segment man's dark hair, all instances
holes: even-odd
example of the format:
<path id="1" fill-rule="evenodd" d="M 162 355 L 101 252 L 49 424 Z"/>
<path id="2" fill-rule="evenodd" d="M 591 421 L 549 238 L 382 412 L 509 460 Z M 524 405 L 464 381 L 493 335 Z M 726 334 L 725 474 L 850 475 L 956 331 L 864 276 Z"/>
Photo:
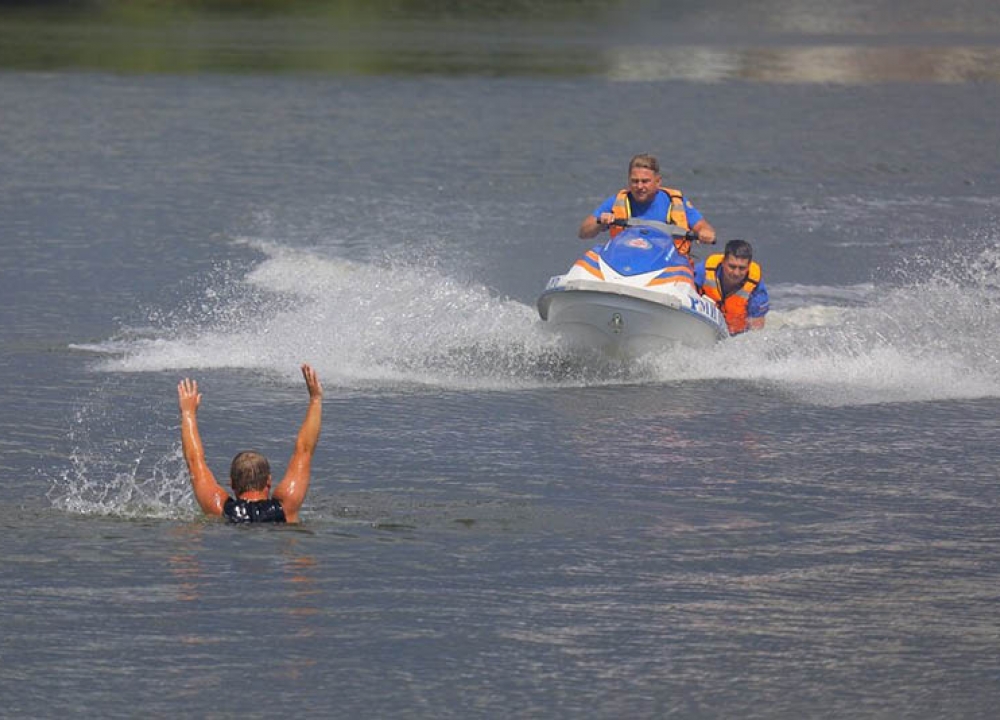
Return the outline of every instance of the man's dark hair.
<path id="1" fill-rule="evenodd" d="M 751 243 L 741 239 L 734 239 L 727 242 L 724 251 L 724 256 L 731 256 L 740 259 L 752 260 L 753 254 Z"/>
<path id="2" fill-rule="evenodd" d="M 270 475 L 269 461 L 261 454 L 253 451 L 245 451 L 237 454 L 232 461 L 230 472 L 231 485 L 237 496 L 248 491 L 265 489 Z"/>

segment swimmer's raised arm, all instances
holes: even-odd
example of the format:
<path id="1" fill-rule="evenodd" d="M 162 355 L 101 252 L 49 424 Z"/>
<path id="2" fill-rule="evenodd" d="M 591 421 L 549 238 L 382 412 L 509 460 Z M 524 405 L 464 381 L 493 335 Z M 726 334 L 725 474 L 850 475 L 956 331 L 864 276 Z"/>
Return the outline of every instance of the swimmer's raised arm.
<path id="1" fill-rule="evenodd" d="M 301 369 L 309 394 L 309 402 L 307 412 L 298 434 L 294 451 L 283 479 L 271 496 L 280 501 L 284 510 L 288 522 L 297 522 L 298 514 L 309 488 L 312 458 L 319 438 L 321 426 L 323 388 L 315 371 L 309 364 L 302 364 Z"/>
<path id="2" fill-rule="evenodd" d="M 197 382 L 186 378 L 178 384 L 178 399 L 180 411 L 182 449 L 189 472 L 195 497 L 203 512 L 210 515 L 222 516 L 223 506 L 229 495 L 217 482 L 213 474 L 207 465 L 197 422 L 197 412 L 202 397 L 198 390 Z"/>

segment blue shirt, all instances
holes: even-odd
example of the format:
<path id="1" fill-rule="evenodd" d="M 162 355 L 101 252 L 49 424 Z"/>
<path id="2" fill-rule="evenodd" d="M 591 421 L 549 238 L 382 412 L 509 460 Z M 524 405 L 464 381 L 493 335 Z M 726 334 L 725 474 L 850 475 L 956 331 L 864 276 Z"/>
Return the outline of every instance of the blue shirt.
<path id="1" fill-rule="evenodd" d="M 654 220 L 665 222 L 671 203 L 669 196 L 660 189 L 649 204 L 638 204 L 629 193 L 629 203 L 632 217 L 641 219 Z M 702 215 L 689 201 L 684 199 L 684 208 L 689 229 L 703 219 Z M 601 204 L 593 213 L 596 220 L 601 214 L 606 212 L 610 213 L 617 197 L 617 193 Z"/>
<path id="2" fill-rule="evenodd" d="M 748 317 L 753 318 L 758 318 L 763 317 L 769 312 L 769 295 L 765 284 L 762 277 L 754 289 L 751 293 L 748 302 Z M 700 289 L 704 285 L 706 277 L 706 260 L 699 261 L 695 268 L 695 285 Z M 721 269 L 721 264 L 716 270 L 717 276 Z M 719 282 L 721 288 L 721 279 Z"/>

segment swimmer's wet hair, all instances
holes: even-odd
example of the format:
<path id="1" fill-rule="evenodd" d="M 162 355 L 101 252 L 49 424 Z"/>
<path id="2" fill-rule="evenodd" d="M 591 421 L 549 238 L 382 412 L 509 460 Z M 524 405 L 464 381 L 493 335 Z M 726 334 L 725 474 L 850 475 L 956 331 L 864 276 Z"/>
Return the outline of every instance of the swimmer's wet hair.
<path id="1" fill-rule="evenodd" d="M 262 454 L 252 451 L 244 451 L 237 454 L 232 461 L 230 471 L 230 479 L 232 487 L 237 496 L 248 491 L 265 489 L 270 475 L 270 469 L 268 461 Z"/>

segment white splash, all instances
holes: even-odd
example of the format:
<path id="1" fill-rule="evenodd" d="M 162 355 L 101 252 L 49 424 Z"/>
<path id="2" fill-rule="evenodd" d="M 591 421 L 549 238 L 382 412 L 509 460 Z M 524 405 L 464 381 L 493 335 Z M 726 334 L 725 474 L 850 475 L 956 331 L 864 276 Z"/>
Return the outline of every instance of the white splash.
<path id="1" fill-rule="evenodd" d="M 180 311 L 162 314 L 160 327 L 127 330 L 121 337 L 79 348 L 110 355 L 99 366 L 106 371 L 155 371 L 186 368 L 242 368 L 286 373 L 305 360 L 315 365 L 328 384 L 408 383 L 487 387 L 504 387 L 529 381 L 522 370 L 556 345 L 535 320 L 535 310 L 519 302 L 498 298 L 485 287 L 462 284 L 431 269 L 398 263 L 362 264 L 309 252 L 262 244 L 269 257 L 245 277 L 229 277 L 223 290 L 207 290 L 201 299 Z"/>
<path id="2" fill-rule="evenodd" d="M 702 354 L 673 374 L 683 379 L 728 378 L 774 385 L 806 402 L 824 405 L 850 405 L 1000 397 L 1000 288 L 997 281 L 1000 251 L 991 248 L 957 269 L 951 265 L 937 269 L 919 268 L 914 282 L 879 293 L 862 285 L 840 299 L 847 304 L 801 305 L 803 287 L 792 286 L 794 309 L 771 312 L 765 332 L 747 334 L 720 345 L 714 353 Z M 771 306 L 783 307 L 783 288 L 776 287 Z M 816 296 L 832 295 L 819 289 Z"/>
<path id="3" fill-rule="evenodd" d="M 915 281 L 881 292 L 871 284 L 846 287 L 774 286 L 767 330 L 733 339 L 708 352 L 673 351 L 638 364 L 626 372 L 577 364 L 548 332 L 530 305 L 497 296 L 485 286 L 459 282 L 438 269 L 399 261 L 364 264 L 267 243 L 257 243 L 267 259 L 247 274 L 221 277 L 195 301 L 177 310 L 151 312 L 151 327 L 128 330 L 108 341 L 81 347 L 106 356 L 98 367 L 108 372 L 219 368 L 253 369 L 286 376 L 305 360 L 316 365 L 327 384 L 354 387 L 410 384 L 483 389 L 628 382 L 735 379 L 776 386 L 806 402 L 825 405 L 1000 397 L 1000 289 L 997 285 L 998 250 L 986 250 L 971 263 L 936 269 L 916 268 Z"/>
<path id="4" fill-rule="evenodd" d="M 198 514 L 179 443 L 166 455 L 160 454 L 160 442 L 149 437 L 136 437 L 131 434 L 136 426 L 120 419 L 120 413 L 108 399 L 107 387 L 97 387 L 78 411 L 68 432 L 73 448 L 68 464 L 51 477 L 48 497 L 54 507 L 70 513 L 84 515 L 107 515 L 120 517 L 173 519 L 194 517 Z M 128 424 L 128 432 L 120 426 Z"/>

